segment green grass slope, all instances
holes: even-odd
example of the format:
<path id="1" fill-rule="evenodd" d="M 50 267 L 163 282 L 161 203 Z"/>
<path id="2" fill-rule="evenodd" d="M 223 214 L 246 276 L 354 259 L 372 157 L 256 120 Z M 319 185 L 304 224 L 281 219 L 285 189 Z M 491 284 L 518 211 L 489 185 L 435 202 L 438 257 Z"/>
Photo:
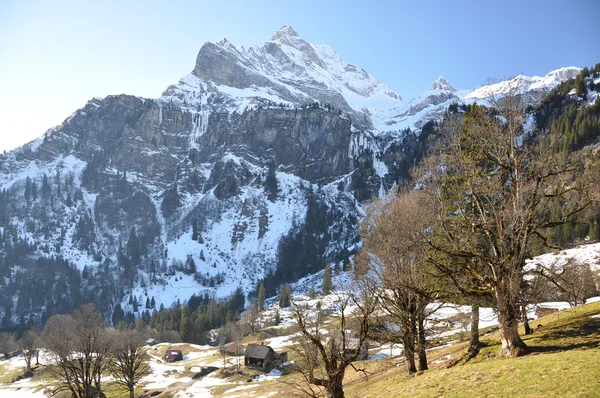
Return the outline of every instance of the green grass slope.
<path id="1" fill-rule="evenodd" d="M 543 325 L 533 334 L 524 338 L 530 353 L 518 358 L 498 358 L 494 355 L 500 350 L 497 332 L 487 336 L 482 340 L 486 344 L 477 357 L 469 359 L 466 352 L 466 345 L 459 350 L 454 350 L 453 367 L 435 369 L 413 376 L 407 376 L 404 367 L 390 362 L 388 368 L 371 375 L 367 380 L 359 380 L 351 377 L 346 387 L 346 397 L 505 397 L 509 396 L 530 397 L 600 397 L 600 301 L 556 313 L 534 321 L 532 326 Z"/>

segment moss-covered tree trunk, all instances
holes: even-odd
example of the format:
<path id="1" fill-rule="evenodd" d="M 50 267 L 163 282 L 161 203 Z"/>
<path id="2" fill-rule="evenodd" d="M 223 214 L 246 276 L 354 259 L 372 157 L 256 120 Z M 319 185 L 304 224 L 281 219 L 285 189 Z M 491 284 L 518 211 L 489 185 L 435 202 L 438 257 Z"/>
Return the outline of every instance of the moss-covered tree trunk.
<path id="1" fill-rule="evenodd" d="M 510 291 L 506 287 L 506 282 L 500 279 L 496 285 L 494 292 L 494 296 L 496 301 L 499 322 L 500 338 L 502 346 L 499 356 L 513 357 L 523 354 L 527 347 L 520 337 L 518 331 L 519 320 L 520 311 L 517 303 L 518 299 L 518 291 Z"/>

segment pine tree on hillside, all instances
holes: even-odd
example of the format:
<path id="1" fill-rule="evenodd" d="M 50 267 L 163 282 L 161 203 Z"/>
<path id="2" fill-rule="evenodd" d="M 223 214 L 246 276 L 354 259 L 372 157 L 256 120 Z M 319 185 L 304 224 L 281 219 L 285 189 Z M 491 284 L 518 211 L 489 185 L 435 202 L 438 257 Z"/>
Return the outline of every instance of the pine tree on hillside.
<path id="1" fill-rule="evenodd" d="M 192 240 L 196 241 L 198 238 L 198 233 L 196 219 L 193 219 L 192 222 Z"/>
<path id="2" fill-rule="evenodd" d="M 263 283 L 261 283 L 259 287 L 258 298 L 258 311 L 263 311 L 266 297 L 266 291 Z"/>
<path id="3" fill-rule="evenodd" d="M 181 339 L 184 341 L 189 341 L 189 340 L 193 325 L 190 321 L 190 317 L 189 310 L 187 306 L 184 306 L 181 312 L 180 328 L 179 330 Z"/>
<path id="4" fill-rule="evenodd" d="M 26 179 L 24 196 L 26 201 L 29 202 L 31 198 L 31 180 L 29 176 Z"/>
<path id="5" fill-rule="evenodd" d="M 290 306 L 291 304 L 291 290 L 289 286 L 289 284 L 285 283 L 280 287 L 279 304 L 280 308 L 286 308 Z"/>
<path id="6" fill-rule="evenodd" d="M 332 273 L 331 269 L 330 264 L 326 264 L 324 271 L 322 284 L 322 288 L 323 294 L 329 294 L 333 288 L 332 277 Z"/>

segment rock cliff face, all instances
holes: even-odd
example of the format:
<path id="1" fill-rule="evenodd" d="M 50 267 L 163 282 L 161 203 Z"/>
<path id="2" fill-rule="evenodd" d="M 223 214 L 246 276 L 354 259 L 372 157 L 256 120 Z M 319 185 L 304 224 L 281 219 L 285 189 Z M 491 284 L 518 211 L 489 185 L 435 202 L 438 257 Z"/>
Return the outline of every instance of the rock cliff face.
<path id="1" fill-rule="evenodd" d="M 271 293 L 279 284 L 322 269 L 327 262 L 341 267 L 349 262 L 358 241 L 357 226 L 363 202 L 404 181 L 409 169 L 419 160 L 427 141 L 421 137 L 450 105 L 464 102 L 464 94 L 441 77 L 426 94 L 404 105 L 400 96 L 357 66 L 346 64 L 329 46 L 309 44 L 287 25 L 262 46 L 239 50 L 229 42 L 206 43 L 199 52 L 193 72 L 170 87 L 156 100 L 124 95 L 95 98 L 40 138 L 0 157 L 0 323 L 5 327 L 22 322 L 39 322 L 42 318 L 92 300 L 109 316 L 118 303 L 128 312 L 136 309 L 126 298 L 134 297 L 138 303 L 153 297 L 157 307 L 187 300 L 193 293 L 224 297 L 240 286 L 250 295 L 262 279 Z"/>

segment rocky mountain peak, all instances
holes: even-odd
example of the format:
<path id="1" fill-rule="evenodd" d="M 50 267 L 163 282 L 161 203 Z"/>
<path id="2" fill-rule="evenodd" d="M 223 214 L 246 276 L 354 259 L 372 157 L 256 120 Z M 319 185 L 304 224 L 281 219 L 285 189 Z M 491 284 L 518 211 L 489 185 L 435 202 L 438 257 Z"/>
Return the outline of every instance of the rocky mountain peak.
<path id="1" fill-rule="evenodd" d="M 294 60 L 294 62 L 300 62 L 307 66 L 314 64 L 322 68 L 323 66 L 321 60 L 315 51 L 313 47 L 295 32 L 292 27 L 288 25 L 285 25 L 272 36 L 271 42 L 276 43 L 289 59 Z M 278 57 L 280 53 L 272 47 L 267 45 L 267 50 L 273 57 Z M 295 54 L 296 50 L 299 54 Z"/>
<path id="2" fill-rule="evenodd" d="M 284 25 L 272 36 L 271 41 L 284 41 L 292 39 L 302 39 L 294 29 L 289 25 Z"/>
<path id="3" fill-rule="evenodd" d="M 439 78 L 435 80 L 430 89 L 431 91 L 441 90 L 456 91 L 456 90 L 444 77 L 440 76 Z"/>

